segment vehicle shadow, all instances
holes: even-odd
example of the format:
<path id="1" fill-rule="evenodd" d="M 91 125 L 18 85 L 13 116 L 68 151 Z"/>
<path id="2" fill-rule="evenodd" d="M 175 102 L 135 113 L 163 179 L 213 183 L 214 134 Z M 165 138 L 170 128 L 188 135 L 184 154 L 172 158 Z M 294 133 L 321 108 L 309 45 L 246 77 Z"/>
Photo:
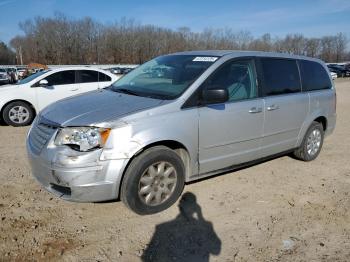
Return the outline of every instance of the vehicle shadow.
<path id="1" fill-rule="evenodd" d="M 221 250 L 221 242 L 214 230 L 212 223 L 205 220 L 202 214 L 201 208 L 196 201 L 196 197 L 193 193 L 187 192 L 182 196 L 178 206 L 180 212 L 175 219 L 158 225 L 156 226 L 154 234 L 149 244 L 143 253 L 141 258 L 143 262 L 156 261 L 200 261 L 202 262 L 209 261 L 210 254 L 215 255 L 219 255 Z"/>

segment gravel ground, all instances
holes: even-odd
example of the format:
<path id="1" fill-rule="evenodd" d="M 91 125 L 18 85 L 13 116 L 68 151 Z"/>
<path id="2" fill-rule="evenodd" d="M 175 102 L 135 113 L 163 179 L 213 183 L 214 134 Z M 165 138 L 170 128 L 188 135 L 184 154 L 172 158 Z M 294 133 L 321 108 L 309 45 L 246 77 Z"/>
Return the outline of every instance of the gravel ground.
<path id="1" fill-rule="evenodd" d="M 313 162 L 305 163 L 285 156 L 231 173 L 187 185 L 184 192 L 188 192 L 180 203 L 159 214 L 148 216 L 139 216 L 127 210 L 121 202 L 95 203 L 72 203 L 61 200 L 43 190 L 31 176 L 25 150 L 25 138 L 28 128 L 0 127 L 0 261 L 145 261 L 149 260 L 174 261 L 350 261 L 350 159 L 349 155 L 350 137 L 350 80 L 340 79 L 336 81 L 338 102 L 337 109 L 338 116 L 336 129 L 332 136 L 327 138 L 320 156 Z"/>

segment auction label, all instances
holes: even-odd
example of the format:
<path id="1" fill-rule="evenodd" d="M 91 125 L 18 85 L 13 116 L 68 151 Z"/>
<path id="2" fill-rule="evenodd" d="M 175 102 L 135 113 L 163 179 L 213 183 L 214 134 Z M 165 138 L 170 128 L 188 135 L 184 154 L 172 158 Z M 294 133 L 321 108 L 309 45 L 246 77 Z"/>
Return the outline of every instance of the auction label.
<path id="1" fill-rule="evenodd" d="M 192 60 L 194 61 L 203 62 L 214 62 L 219 58 L 217 57 L 196 57 Z"/>

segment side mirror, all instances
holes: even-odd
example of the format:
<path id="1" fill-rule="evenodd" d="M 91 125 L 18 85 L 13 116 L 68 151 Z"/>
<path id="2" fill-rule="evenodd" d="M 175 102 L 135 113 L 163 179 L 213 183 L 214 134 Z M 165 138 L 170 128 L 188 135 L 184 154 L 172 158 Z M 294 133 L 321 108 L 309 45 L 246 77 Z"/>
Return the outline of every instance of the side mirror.
<path id="1" fill-rule="evenodd" d="M 229 97 L 227 89 L 219 88 L 220 87 L 216 87 L 211 89 L 206 89 L 202 91 L 202 97 L 204 104 L 216 104 L 223 103 L 228 101 Z"/>
<path id="2" fill-rule="evenodd" d="M 43 87 L 47 87 L 49 84 L 47 80 L 46 79 L 42 79 L 41 81 L 40 79 L 39 86 Z"/>

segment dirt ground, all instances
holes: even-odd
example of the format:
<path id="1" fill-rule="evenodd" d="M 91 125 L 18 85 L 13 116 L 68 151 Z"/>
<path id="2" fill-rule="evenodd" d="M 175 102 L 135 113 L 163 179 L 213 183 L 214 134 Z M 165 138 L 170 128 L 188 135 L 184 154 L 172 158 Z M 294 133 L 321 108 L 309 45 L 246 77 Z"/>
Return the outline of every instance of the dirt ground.
<path id="1" fill-rule="evenodd" d="M 148 216 L 138 216 L 130 211 L 120 202 L 98 203 L 79 203 L 65 202 L 48 193 L 32 178 L 26 156 L 25 145 L 25 138 L 28 128 L 0 127 L 0 261 L 153 261 L 157 258 L 162 261 L 234 261 L 350 261 L 350 255 L 350 117 L 350 80 L 338 79 L 336 83 L 338 100 L 337 109 L 338 116 L 336 131 L 326 139 L 320 156 L 313 162 L 305 163 L 285 156 L 244 169 L 191 184 L 186 186 L 184 192 L 188 192 L 180 203 L 159 214 Z M 189 214 L 196 213 L 195 218 L 185 218 Z"/>

